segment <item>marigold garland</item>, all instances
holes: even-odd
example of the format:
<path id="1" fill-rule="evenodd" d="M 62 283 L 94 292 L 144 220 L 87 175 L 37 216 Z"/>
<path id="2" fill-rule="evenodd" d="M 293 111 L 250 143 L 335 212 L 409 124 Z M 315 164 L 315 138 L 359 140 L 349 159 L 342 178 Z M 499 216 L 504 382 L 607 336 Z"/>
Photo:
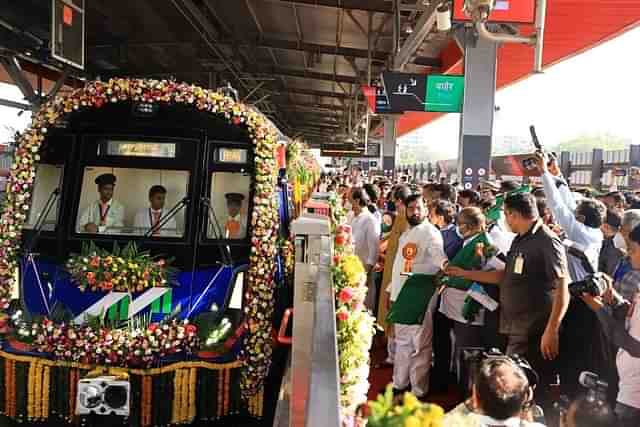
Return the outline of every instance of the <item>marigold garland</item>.
<path id="1" fill-rule="evenodd" d="M 42 397 L 42 418 L 46 419 L 49 415 L 49 410 L 50 388 L 50 367 L 45 366 L 43 372 Z"/>
<path id="2" fill-rule="evenodd" d="M 273 309 L 273 277 L 276 266 L 274 262 L 278 220 L 277 206 L 273 196 L 276 185 L 276 164 L 275 155 L 277 131 L 261 114 L 216 91 L 211 91 L 193 85 L 164 80 L 117 78 L 106 82 L 98 81 L 89 82 L 85 87 L 55 98 L 44 104 L 32 117 L 31 126 L 17 137 L 15 156 L 7 186 L 7 203 L 0 219 L 0 311 L 9 307 L 12 289 L 16 286 L 14 274 L 18 267 L 21 230 L 26 220 L 31 203 L 36 164 L 40 158 L 38 153 L 47 133 L 47 129 L 65 120 L 70 113 L 84 109 L 101 108 L 104 104 L 131 101 L 137 102 L 192 105 L 195 109 L 223 116 L 232 124 L 246 128 L 254 144 L 254 158 L 256 175 L 254 189 L 254 209 L 251 220 L 253 231 L 246 292 L 245 312 L 249 319 L 249 330 L 241 356 L 246 363 L 241 380 L 241 390 L 245 396 L 253 395 L 261 389 L 270 366 L 272 349 L 271 334 L 271 320 Z"/>

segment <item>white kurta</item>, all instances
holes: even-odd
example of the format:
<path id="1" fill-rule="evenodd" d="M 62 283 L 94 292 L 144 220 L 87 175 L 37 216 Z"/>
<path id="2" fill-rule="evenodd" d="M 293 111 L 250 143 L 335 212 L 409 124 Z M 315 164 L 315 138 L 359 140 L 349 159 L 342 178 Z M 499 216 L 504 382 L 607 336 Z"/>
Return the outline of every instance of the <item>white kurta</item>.
<path id="1" fill-rule="evenodd" d="M 105 233 L 109 233 L 109 229 L 116 227 L 116 228 L 124 226 L 124 209 L 122 205 L 115 200 L 111 199 L 107 204 L 109 207 L 104 220 L 106 228 Z M 85 231 L 84 227 L 88 224 L 92 223 L 100 227 L 102 213 L 100 201 L 96 201 L 84 210 L 77 224 L 77 232 L 83 233 Z"/>
<path id="2" fill-rule="evenodd" d="M 145 234 L 152 226 L 153 215 L 154 211 L 149 208 L 139 210 L 136 215 L 134 221 L 134 227 L 136 228 L 136 232 L 140 234 Z M 177 236 L 178 234 L 176 219 L 173 217 L 164 224 L 159 233 L 160 236 Z M 158 212 L 160 220 L 168 212 L 164 210 L 161 210 Z"/>
<path id="3" fill-rule="evenodd" d="M 352 235 L 355 253 L 364 265 L 374 266 L 377 261 L 380 243 L 379 238 L 379 225 L 375 217 L 365 208 L 359 215 L 354 217 L 351 221 Z"/>
<path id="4" fill-rule="evenodd" d="M 391 284 L 391 300 L 395 302 L 406 279 L 407 278 L 400 275 L 404 272 L 405 260 L 403 256 L 403 249 L 410 244 L 414 244 L 418 250 L 414 259 L 413 259 L 411 272 L 416 273 L 436 274 L 447 259 L 443 246 L 443 240 L 440 231 L 428 221 L 426 220 L 421 224 L 405 231 L 400 237 L 397 251 L 393 266 Z"/>
<path id="5" fill-rule="evenodd" d="M 393 377 L 393 386 L 397 389 L 403 389 L 410 386 L 413 393 L 420 397 L 424 397 L 428 391 L 429 380 L 432 352 L 433 330 L 433 315 L 436 308 L 437 294 L 432 297 L 421 325 L 410 325 L 394 324 L 395 350 Z M 416 255 L 411 266 L 411 272 L 433 274 L 437 272 L 447 258 L 444 251 L 442 235 L 432 224 L 425 220 L 422 224 L 413 227 L 404 232 L 400 237 L 397 254 L 394 260 L 391 284 L 391 300 L 395 301 L 407 277 L 401 276 L 406 266 L 402 251 L 407 245 L 412 244 L 416 247 Z"/>

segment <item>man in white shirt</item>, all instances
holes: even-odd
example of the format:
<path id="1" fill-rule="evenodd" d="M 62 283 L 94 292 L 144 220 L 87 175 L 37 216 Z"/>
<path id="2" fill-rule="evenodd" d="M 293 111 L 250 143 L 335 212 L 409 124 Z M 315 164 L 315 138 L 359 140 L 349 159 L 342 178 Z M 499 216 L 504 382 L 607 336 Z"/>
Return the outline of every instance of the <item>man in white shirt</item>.
<path id="1" fill-rule="evenodd" d="M 158 227 L 162 218 L 167 213 L 164 209 L 167 191 L 166 188 L 160 185 L 153 185 L 149 191 L 149 208 L 143 209 L 137 212 L 134 222 L 134 226 L 138 233 L 145 234 L 152 229 L 151 236 L 177 236 L 177 227 L 175 217 L 169 219 L 162 227 Z"/>
<path id="2" fill-rule="evenodd" d="M 586 255 L 594 271 L 598 271 L 598 260 L 604 237 L 600 228 L 604 221 L 606 213 L 606 208 L 601 202 L 590 199 L 583 199 L 580 204 L 576 203 L 565 182 L 560 181 L 551 173 L 559 170 L 555 164 L 555 159 L 550 159 L 545 153 L 538 153 L 536 158 L 538 167 L 541 172 L 547 204 L 551 211 L 555 222 L 561 226 L 568 239 L 578 245 L 579 249 Z M 588 273 L 578 258 L 568 255 L 568 266 L 572 281 L 582 280 Z"/>
<path id="3" fill-rule="evenodd" d="M 427 212 L 421 195 L 412 195 L 406 199 L 406 216 L 410 227 L 400 237 L 392 272 L 390 299 L 392 302 L 396 300 L 406 279 L 406 273 L 419 273 L 434 274 L 439 271 L 443 264 L 447 259 L 443 246 L 442 236 L 438 229 L 427 220 Z M 394 332 L 396 349 L 395 353 L 393 375 L 393 387 L 397 392 L 406 389 L 410 386 L 413 393 L 420 398 L 425 396 L 428 390 L 429 376 L 432 354 L 433 324 L 433 315 L 437 299 L 435 292 L 429 304 L 422 325 L 410 325 L 394 324 Z"/>
<path id="4" fill-rule="evenodd" d="M 98 188 L 99 199 L 86 208 L 79 220 L 77 224 L 77 231 L 87 233 L 108 233 L 115 228 L 120 228 L 124 226 L 124 209 L 122 205 L 113 198 L 116 180 L 115 175 L 109 173 L 98 176 L 94 181 Z"/>
<path id="5" fill-rule="evenodd" d="M 367 279 L 368 291 L 364 303 L 367 308 L 373 311 L 377 300 L 376 289 L 372 273 L 378 257 L 380 241 L 379 239 L 380 229 L 380 225 L 368 208 L 370 200 L 366 191 L 361 188 L 355 188 L 351 194 L 353 218 L 351 220 L 352 236 L 354 244 L 355 253 L 363 264 L 367 273 Z"/>

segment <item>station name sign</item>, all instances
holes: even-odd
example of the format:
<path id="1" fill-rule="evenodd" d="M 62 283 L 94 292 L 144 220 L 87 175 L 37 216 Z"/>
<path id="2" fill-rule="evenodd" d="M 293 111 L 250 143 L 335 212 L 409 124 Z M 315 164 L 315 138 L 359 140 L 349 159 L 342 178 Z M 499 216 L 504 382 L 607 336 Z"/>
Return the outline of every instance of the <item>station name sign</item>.
<path id="1" fill-rule="evenodd" d="M 383 86 L 377 88 L 375 110 L 376 114 L 384 114 L 403 113 L 407 111 L 432 112 L 461 112 L 464 92 L 464 76 L 458 75 L 427 75 L 391 72 L 383 72 L 382 77 Z"/>

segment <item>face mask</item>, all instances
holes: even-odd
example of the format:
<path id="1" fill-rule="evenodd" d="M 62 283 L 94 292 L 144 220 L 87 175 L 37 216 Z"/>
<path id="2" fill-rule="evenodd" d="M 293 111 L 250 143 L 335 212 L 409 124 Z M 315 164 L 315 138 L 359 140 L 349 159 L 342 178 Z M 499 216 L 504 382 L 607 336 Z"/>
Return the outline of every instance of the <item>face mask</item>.
<path id="1" fill-rule="evenodd" d="M 510 226 L 503 212 L 501 214 L 497 222 L 499 227 L 506 232 L 510 233 L 514 233 Z"/>
<path id="2" fill-rule="evenodd" d="M 411 226 L 415 226 L 420 225 L 423 221 L 423 219 L 415 215 L 414 215 L 407 218 L 408 222 Z"/>
<path id="3" fill-rule="evenodd" d="M 626 243 L 620 232 L 616 233 L 613 239 L 613 243 L 616 248 L 625 252 L 627 251 Z"/>

